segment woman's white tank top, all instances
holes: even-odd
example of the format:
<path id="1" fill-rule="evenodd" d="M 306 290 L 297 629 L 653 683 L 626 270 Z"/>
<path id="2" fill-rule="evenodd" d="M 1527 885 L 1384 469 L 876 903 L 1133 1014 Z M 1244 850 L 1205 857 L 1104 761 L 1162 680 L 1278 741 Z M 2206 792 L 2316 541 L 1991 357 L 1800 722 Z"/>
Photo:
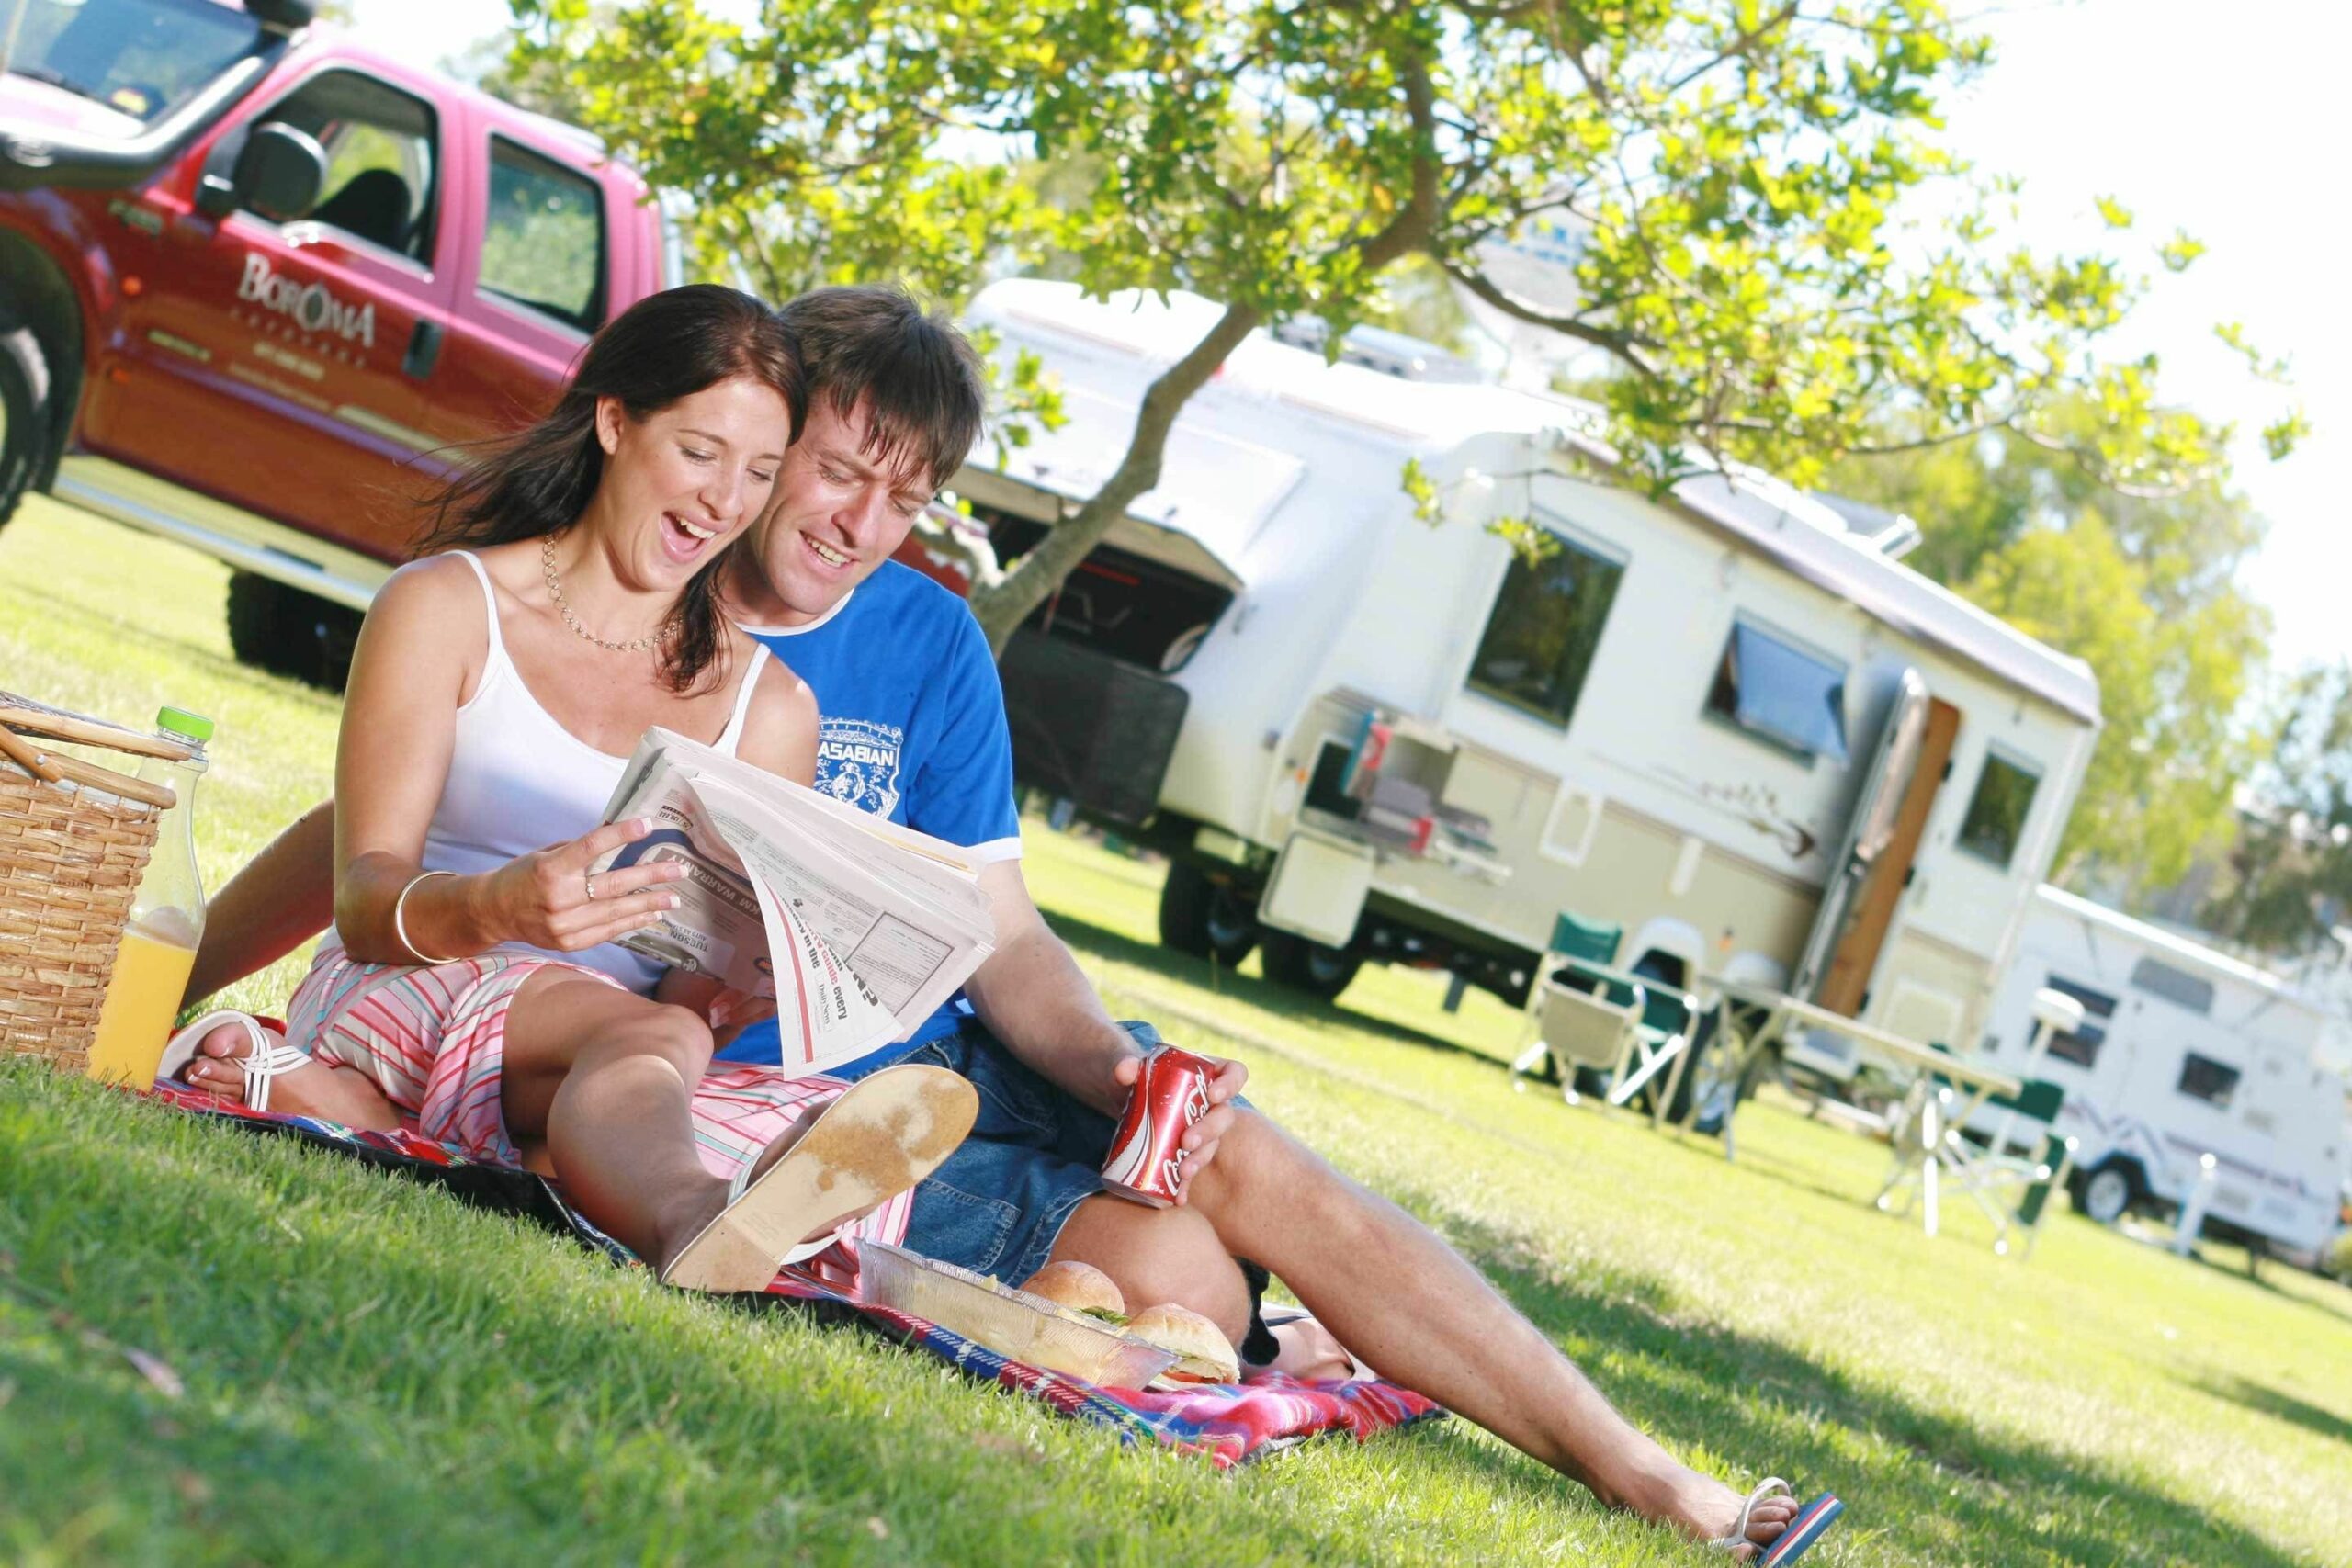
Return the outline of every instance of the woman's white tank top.
<path id="1" fill-rule="evenodd" d="M 628 759 L 601 752 L 568 731 L 534 697 L 503 648 L 496 596 L 485 568 L 471 551 L 454 551 L 472 568 L 482 588 L 487 610 L 488 651 L 480 682 L 471 697 L 458 709 L 447 778 L 425 837 L 423 868 L 470 874 L 487 872 L 530 852 L 582 836 L 598 826 Z M 663 965 L 610 942 L 572 953 L 553 953 L 509 941 L 491 951 L 537 953 L 599 969 L 639 994 L 650 994 Z M 770 651 L 757 643 L 741 680 L 729 720 L 713 748 L 734 756 L 752 693 Z"/>

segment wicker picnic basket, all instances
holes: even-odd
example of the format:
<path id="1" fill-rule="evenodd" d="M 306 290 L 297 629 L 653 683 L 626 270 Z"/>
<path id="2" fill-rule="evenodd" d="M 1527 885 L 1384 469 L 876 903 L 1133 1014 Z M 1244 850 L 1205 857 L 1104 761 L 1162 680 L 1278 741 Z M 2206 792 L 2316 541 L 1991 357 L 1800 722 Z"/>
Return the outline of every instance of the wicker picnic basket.
<path id="1" fill-rule="evenodd" d="M 177 757 L 191 754 L 172 741 L 58 710 L 0 691 L 0 1055 L 34 1055 L 69 1070 L 84 1069 L 134 896 L 156 838 L 161 813 L 174 799 L 170 789 L 39 743 L 45 739 L 140 757 Z"/>

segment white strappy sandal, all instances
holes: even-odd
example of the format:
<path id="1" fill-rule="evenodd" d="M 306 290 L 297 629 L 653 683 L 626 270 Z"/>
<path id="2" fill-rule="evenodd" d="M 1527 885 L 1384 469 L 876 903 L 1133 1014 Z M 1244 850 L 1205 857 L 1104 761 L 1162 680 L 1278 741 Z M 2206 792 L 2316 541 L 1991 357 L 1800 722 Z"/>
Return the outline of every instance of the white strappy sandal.
<path id="1" fill-rule="evenodd" d="M 311 1055 L 282 1042 L 273 1042 L 255 1017 L 241 1011 L 223 1010 L 206 1014 L 172 1036 L 157 1064 L 156 1082 L 175 1081 L 197 1058 L 201 1041 L 222 1023 L 232 1022 L 243 1028 L 249 1043 L 248 1055 L 242 1058 L 225 1058 L 243 1072 L 246 1106 L 256 1111 L 267 1111 L 272 1078 L 311 1062 Z"/>
<path id="2" fill-rule="evenodd" d="M 1748 1540 L 1747 1533 L 1754 1508 L 1761 1502 L 1775 1495 L 1795 1496 L 1792 1487 L 1776 1476 L 1763 1481 L 1749 1494 L 1731 1531 L 1707 1544 L 1730 1551 L 1746 1547 L 1757 1548 L 1756 1568 L 1781 1568 L 1798 1560 L 1828 1529 L 1845 1509 L 1841 1500 L 1826 1493 L 1802 1506 L 1780 1536 L 1764 1547 Z"/>

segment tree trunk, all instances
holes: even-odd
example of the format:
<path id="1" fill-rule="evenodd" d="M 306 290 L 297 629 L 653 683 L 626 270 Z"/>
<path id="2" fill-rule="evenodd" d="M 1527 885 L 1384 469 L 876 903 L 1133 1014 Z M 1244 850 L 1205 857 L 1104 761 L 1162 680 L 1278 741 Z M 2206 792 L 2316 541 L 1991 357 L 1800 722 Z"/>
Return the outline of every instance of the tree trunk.
<path id="1" fill-rule="evenodd" d="M 1060 585 L 1069 571 L 1088 555 L 1136 499 L 1158 485 L 1167 439 L 1181 409 L 1262 319 L 1255 308 L 1229 305 L 1214 327 L 1187 353 L 1155 379 L 1145 394 L 1126 453 L 1115 472 L 1074 514 L 1058 522 L 999 584 L 973 592 L 970 604 L 995 654 L 1000 657 L 1013 630 Z"/>

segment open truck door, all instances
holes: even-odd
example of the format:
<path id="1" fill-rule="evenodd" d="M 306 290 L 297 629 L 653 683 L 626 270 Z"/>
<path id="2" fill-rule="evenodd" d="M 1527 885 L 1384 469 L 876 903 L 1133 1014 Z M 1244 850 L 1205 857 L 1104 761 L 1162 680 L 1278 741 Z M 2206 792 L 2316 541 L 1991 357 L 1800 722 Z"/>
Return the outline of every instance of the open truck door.
<path id="1" fill-rule="evenodd" d="M 1791 987 L 1792 994 L 1849 1017 L 1860 1013 L 1868 992 L 1956 739 L 1961 715 L 1956 707 L 1932 696 L 1917 669 L 1905 668 L 1896 676 L 1873 752 Z"/>

